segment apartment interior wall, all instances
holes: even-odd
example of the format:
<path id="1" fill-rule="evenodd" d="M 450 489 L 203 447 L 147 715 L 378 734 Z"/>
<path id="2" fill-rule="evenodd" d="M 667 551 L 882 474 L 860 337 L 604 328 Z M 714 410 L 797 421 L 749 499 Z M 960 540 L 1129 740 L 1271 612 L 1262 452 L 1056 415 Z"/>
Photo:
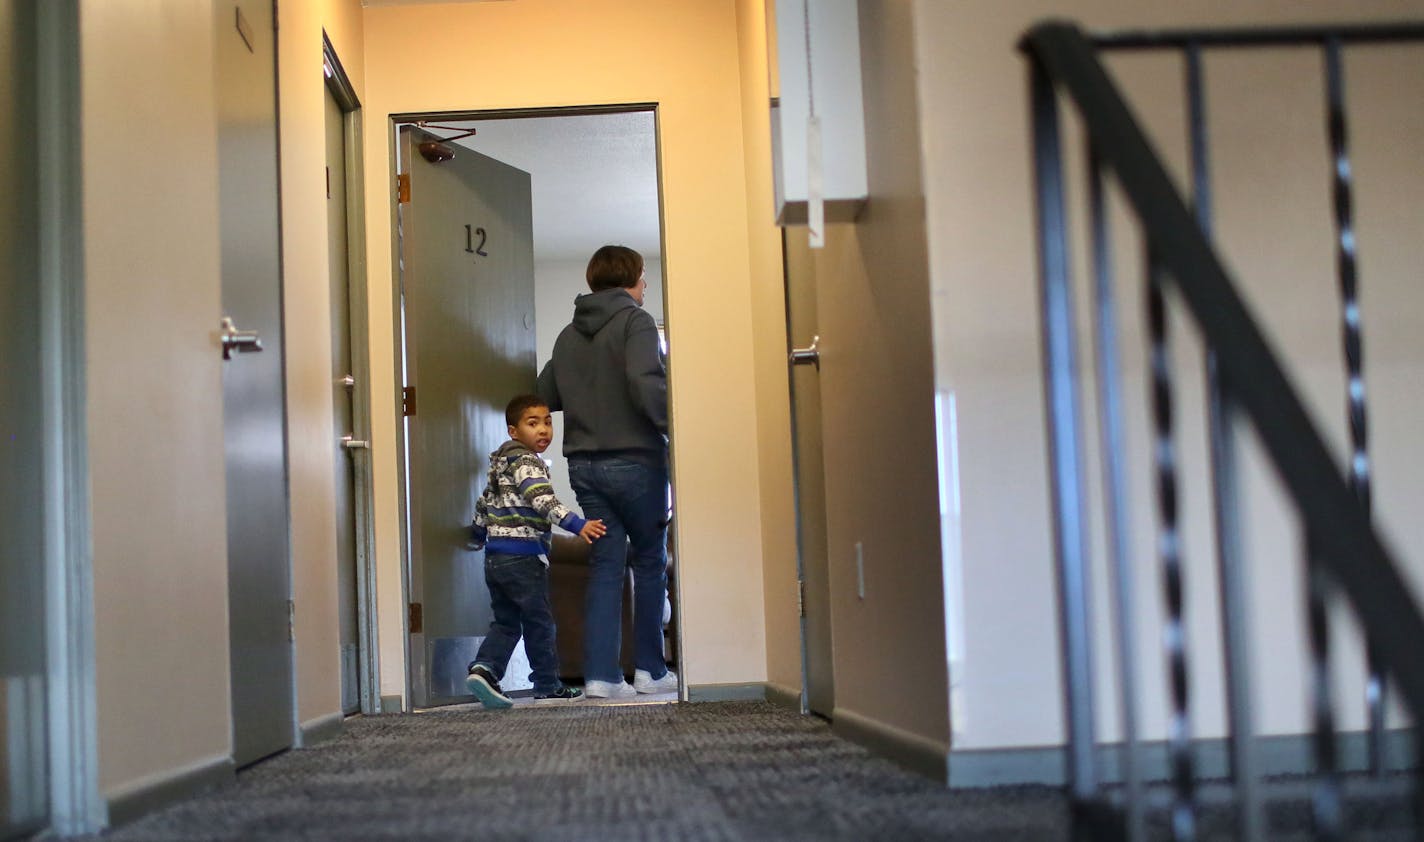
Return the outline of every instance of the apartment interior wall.
<path id="1" fill-rule="evenodd" d="M 958 408 L 958 440 L 941 442 L 960 453 L 962 566 L 948 573 L 964 593 L 962 703 L 955 711 L 955 748 L 1046 745 L 1062 742 L 1061 697 L 1048 513 L 1025 61 L 1015 43 L 1035 20 L 1066 15 L 1091 28 L 1185 27 L 1383 20 L 1417 16 L 1417 3 L 1385 2 L 1144 4 L 1101 0 L 1081 3 L 918 3 L 916 11 L 933 297 L 936 388 Z M 1218 245 L 1273 346 L 1291 361 L 1287 368 L 1342 465 L 1347 457 L 1344 389 L 1333 260 L 1321 60 L 1316 50 L 1290 49 L 1230 55 L 1207 51 L 1205 65 Z M 1417 207 L 1424 190 L 1420 172 L 1424 47 L 1345 51 L 1352 128 L 1377 519 L 1419 594 L 1424 575 L 1424 526 L 1413 513 L 1424 455 L 1409 427 L 1424 405 L 1417 383 L 1424 353 L 1416 327 L 1424 313 L 1424 294 L 1414 280 L 1421 257 Z M 1254 610 L 1256 725 L 1267 734 L 1308 730 L 1299 535 L 1255 444 L 1244 437 L 1245 540 Z M 1161 641 L 1161 587 L 1154 551 L 1140 254 L 1133 225 L 1116 196 L 1112 211 L 1120 318 L 1129 325 L 1122 339 L 1137 594 L 1136 621 L 1144 733 L 1161 738 L 1167 711 Z M 1208 737 L 1223 733 L 1222 681 L 1206 465 L 1200 345 L 1184 318 L 1173 318 L 1182 493 L 1194 735 Z M 1108 63 L 1180 185 L 1188 181 L 1181 59 L 1118 55 Z M 1358 641 L 1347 622 L 1334 625 L 1340 727 L 1361 728 L 1363 689 Z M 1097 629 L 1099 728 L 1106 739 L 1118 733 L 1106 620 Z M 1081 218 L 1085 210 L 1078 126 L 1069 118 L 1070 209 Z M 1099 574 L 1092 597 L 1106 617 L 1107 579 Z M 1080 289 L 1087 281 L 1081 238 L 1074 252 Z M 1093 533 L 1094 558 L 1104 558 L 1101 529 Z M 1090 471 L 1089 490 L 1098 495 L 1099 477 Z"/>
<path id="2" fill-rule="evenodd" d="M 401 663 L 402 633 L 396 483 L 390 220 L 390 147 L 383 121 L 392 113 L 623 103 L 658 103 L 667 297 L 667 326 L 674 350 L 670 363 L 675 485 L 679 494 L 679 540 L 686 678 L 692 684 L 755 682 L 765 680 L 765 629 L 762 598 L 762 553 L 757 416 L 743 147 L 724 138 L 740 136 L 741 106 L 735 79 L 739 70 L 735 8 L 719 2 L 652 4 L 627 1 L 590 7 L 574 0 L 555 0 L 540 4 L 470 4 L 367 8 L 365 17 L 369 136 L 366 161 L 373 387 L 373 441 L 384 693 L 404 692 L 393 664 Z M 589 32 L 614 33 L 606 38 L 589 38 Z"/>
<path id="3" fill-rule="evenodd" d="M 226 532 L 221 366 L 217 329 L 221 314 L 213 5 L 170 1 L 157 13 L 139 14 L 127 4 L 81 2 L 80 31 L 86 354 L 100 792 L 111 800 L 179 771 L 224 763 L 231 753 Z"/>
<path id="4" fill-rule="evenodd" d="M 363 19 L 359 0 L 319 0 L 319 2 L 279 3 L 279 82 L 282 224 L 286 358 L 290 528 L 295 630 L 295 665 L 299 722 L 311 725 L 341 712 L 340 629 L 338 619 L 337 524 L 333 480 L 336 460 L 349 458 L 333 441 L 331 318 L 328 245 L 324 98 L 328 95 L 322 70 L 323 31 L 329 38 L 360 100 L 365 92 Z"/>

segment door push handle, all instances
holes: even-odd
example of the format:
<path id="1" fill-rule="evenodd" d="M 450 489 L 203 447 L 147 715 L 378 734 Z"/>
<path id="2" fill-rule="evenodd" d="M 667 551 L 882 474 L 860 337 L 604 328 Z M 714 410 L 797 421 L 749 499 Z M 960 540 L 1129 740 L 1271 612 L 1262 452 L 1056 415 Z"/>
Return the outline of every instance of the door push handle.
<path id="1" fill-rule="evenodd" d="M 814 336 L 810 346 L 802 349 L 793 348 L 790 353 L 790 360 L 793 365 L 800 365 L 809 364 L 814 365 L 817 370 L 819 370 L 819 335 Z"/>
<path id="2" fill-rule="evenodd" d="M 370 445 L 368 441 L 364 440 L 356 440 L 353 436 L 348 434 L 341 437 L 341 446 L 347 450 L 369 449 Z"/>
<path id="3" fill-rule="evenodd" d="M 226 316 L 221 319 L 220 328 L 220 337 L 223 359 L 228 361 L 234 352 L 243 353 L 257 352 L 263 350 L 262 342 L 257 331 L 246 331 L 238 329 L 231 318 Z"/>

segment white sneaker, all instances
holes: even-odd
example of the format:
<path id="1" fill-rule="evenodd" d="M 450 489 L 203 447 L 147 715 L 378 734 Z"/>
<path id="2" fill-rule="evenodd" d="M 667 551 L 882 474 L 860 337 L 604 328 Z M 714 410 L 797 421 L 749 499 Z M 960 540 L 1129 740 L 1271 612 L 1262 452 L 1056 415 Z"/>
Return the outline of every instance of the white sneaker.
<path id="1" fill-rule="evenodd" d="M 623 680 L 616 683 L 596 680 L 587 680 L 584 687 L 584 695 L 589 698 L 623 699 L 636 697 L 637 693 L 633 687 Z"/>
<path id="2" fill-rule="evenodd" d="M 678 688 L 678 676 L 670 669 L 661 679 L 653 680 L 650 673 L 645 670 L 637 669 L 635 673 L 633 687 L 637 693 L 648 694 L 671 692 L 676 692 Z"/>

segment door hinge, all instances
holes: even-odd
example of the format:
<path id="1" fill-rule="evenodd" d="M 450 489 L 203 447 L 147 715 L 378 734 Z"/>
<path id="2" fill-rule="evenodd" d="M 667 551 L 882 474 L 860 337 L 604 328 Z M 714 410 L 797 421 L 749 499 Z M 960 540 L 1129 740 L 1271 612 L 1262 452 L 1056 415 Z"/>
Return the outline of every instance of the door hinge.
<path id="1" fill-rule="evenodd" d="M 798 605 L 798 617 L 805 618 L 805 584 L 804 580 L 798 580 L 798 589 L 797 593 Z"/>
<path id="2" fill-rule="evenodd" d="M 408 631 L 412 634 L 418 634 L 423 632 L 423 607 L 421 603 L 409 603 Z"/>
<path id="3" fill-rule="evenodd" d="M 410 202 L 410 178 L 409 174 L 398 174 L 397 179 L 398 203 L 405 204 Z"/>
<path id="4" fill-rule="evenodd" d="M 288 637 L 289 642 L 295 642 L 295 609 L 294 600 L 287 600 Z"/>
<path id="5" fill-rule="evenodd" d="M 413 386 L 405 386 L 402 391 L 402 413 L 404 417 L 416 416 L 416 388 Z"/>

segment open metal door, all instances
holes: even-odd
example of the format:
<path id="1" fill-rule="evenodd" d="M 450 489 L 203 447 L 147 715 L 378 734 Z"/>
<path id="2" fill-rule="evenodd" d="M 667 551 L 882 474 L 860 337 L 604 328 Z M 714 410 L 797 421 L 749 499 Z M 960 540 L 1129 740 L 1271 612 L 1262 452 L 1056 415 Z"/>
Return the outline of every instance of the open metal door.
<path id="1" fill-rule="evenodd" d="M 533 391 L 536 373 L 530 174 L 412 127 L 403 127 L 400 134 L 400 192 L 398 212 L 404 334 L 408 544 L 409 554 L 409 656 L 412 705 L 418 707 L 467 701 L 465 673 L 492 619 L 483 573 L 483 555 L 465 548 L 469 523 L 488 468 L 488 454 L 508 437 L 502 410 L 513 395 Z"/>
<path id="2" fill-rule="evenodd" d="M 291 599 L 279 225 L 274 10 L 272 0 L 218 0 L 214 3 L 218 64 L 217 87 L 223 315 L 228 319 L 222 340 L 226 359 L 223 371 L 234 762 L 242 766 L 292 746 L 295 725 L 291 628 Z"/>
<path id="3" fill-rule="evenodd" d="M 835 704 L 831 627 L 829 572 L 822 435 L 819 359 L 816 349 L 818 330 L 815 266 L 803 232 L 783 236 L 783 246 L 789 340 L 793 350 L 790 372 L 797 523 L 798 561 L 802 592 L 803 674 L 803 703 L 807 710 L 830 718 Z"/>
<path id="4" fill-rule="evenodd" d="M 341 703 L 343 713 L 353 714 L 361 710 L 358 564 L 354 458 L 361 458 L 357 451 L 367 442 L 355 438 L 354 394 L 357 384 L 352 363 L 350 280 L 348 260 L 345 126 L 343 112 L 331 90 L 325 90 L 325 135 L 332 358 L 333 444 L 346 452 L 337 455 L 335 466 L 335 489 L 338 589 L 341 665 Z"/>
<path id="5" fill-rule="evenodd" d="M 0 505 L 0 677 L 0 838 L 7 839 L 42 828 L 48 817 L 46 713 L 45 560 L 43 505 L 45 470 L 45 420 L 43 416 L 39 239 L 37 224 L 40 208 L 36 143 L 36 10 L 34 0 L 0 0 L 0 129 L 0 177 L 7 199 L 0 207 L 0 345 Z"/>

